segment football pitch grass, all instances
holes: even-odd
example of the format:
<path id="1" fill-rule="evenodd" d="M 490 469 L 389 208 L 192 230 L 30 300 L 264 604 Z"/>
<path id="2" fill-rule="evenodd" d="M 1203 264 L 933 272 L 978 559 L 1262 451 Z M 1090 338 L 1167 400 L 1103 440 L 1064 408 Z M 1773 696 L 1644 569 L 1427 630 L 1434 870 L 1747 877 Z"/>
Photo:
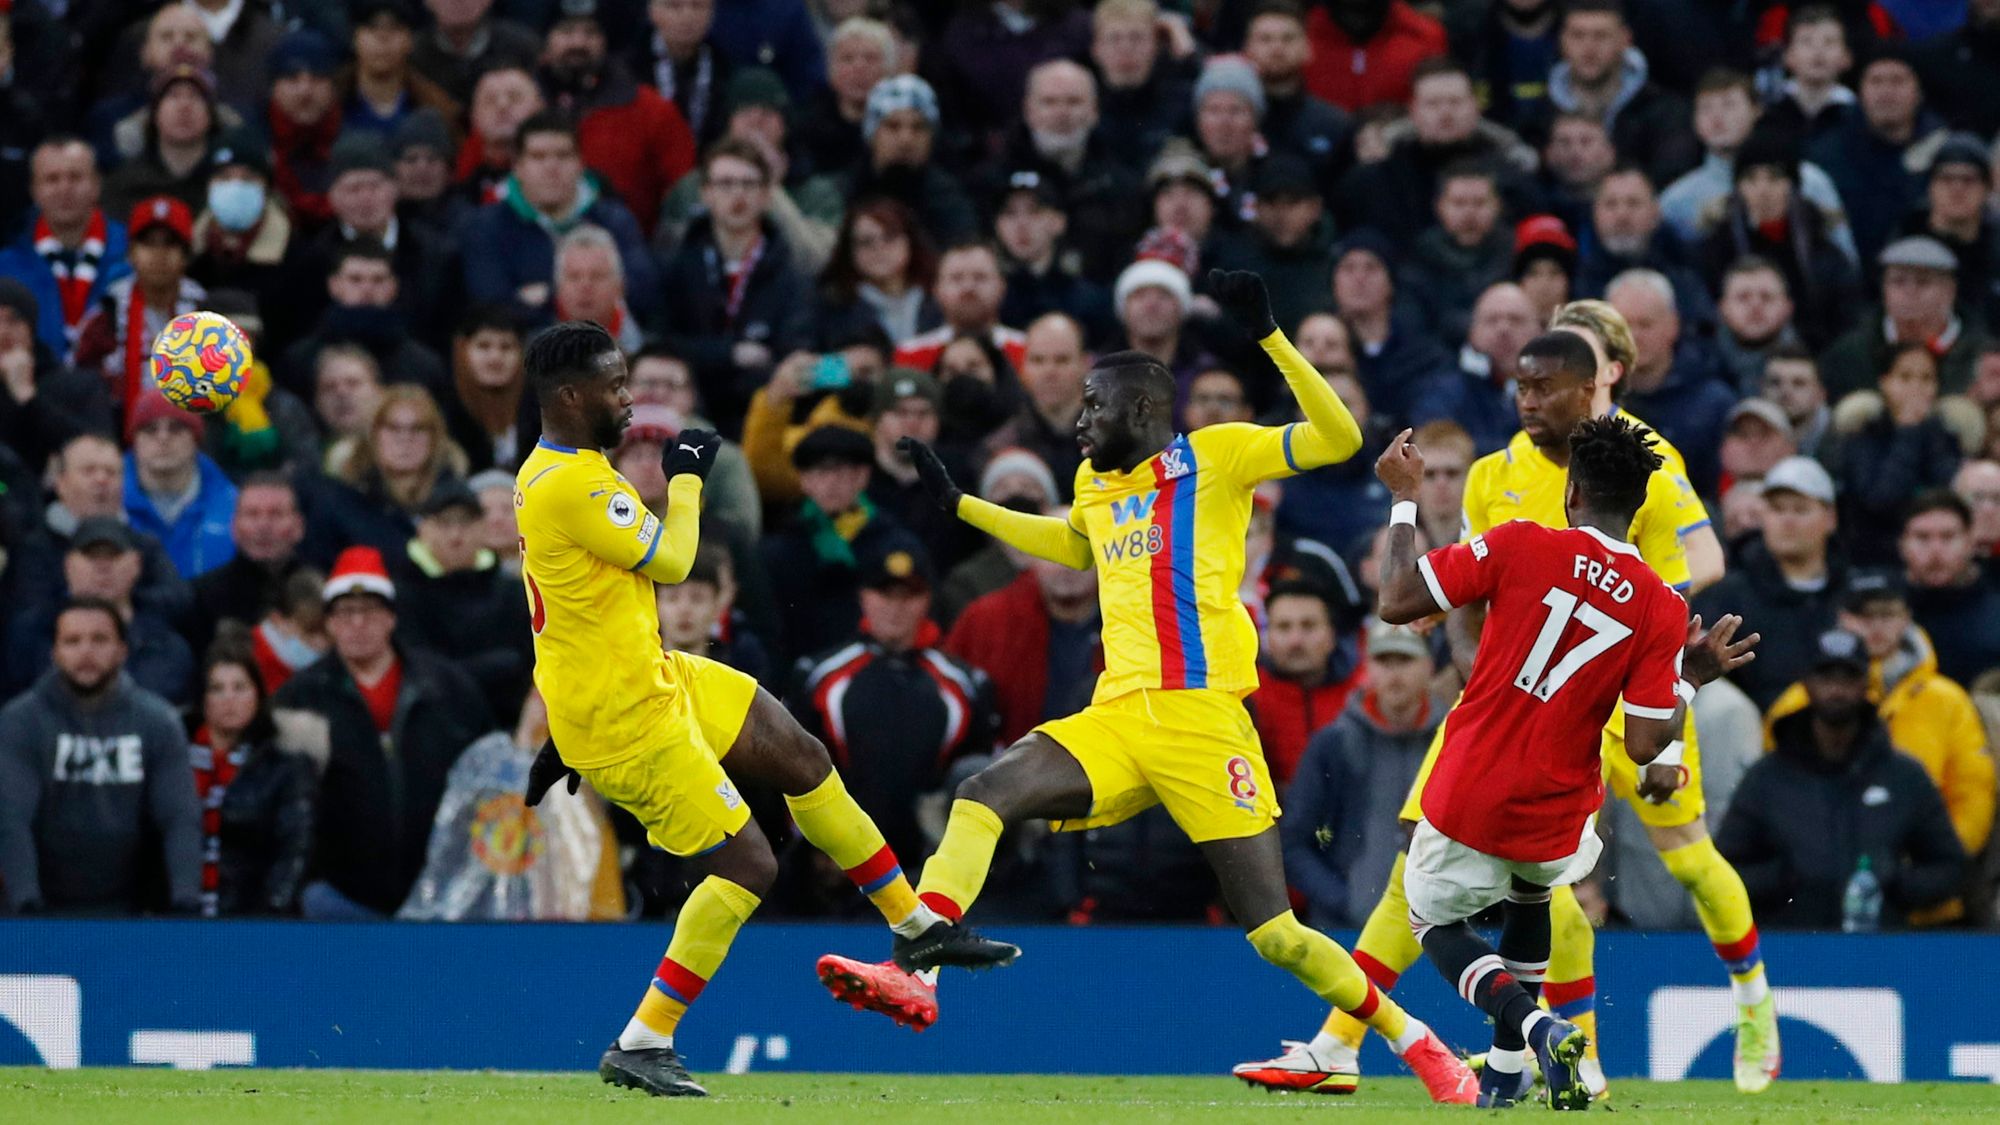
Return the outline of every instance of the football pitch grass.
<path id="1" fill-rule="evenodd" d="M 769 1073 L 701 1076 L 715 1097 L 668 1101 L 608 1087 L 591 1074 L 265 1070 L 174 1071 L 139 1069 L 44 1070 L 0 1068 L 0 1119 L 10 1123 L 72 1122 L 218 1125 L 287 1122 L 622 1122 L 664 1120 L 730 1123 L 923 1123 L 1286 1122 L 1312 1119 L 1366 1122 L 1436 1119 L 1492 1112 L 1429 1106 L 1415 1080 L 1367 1078 L 1356 1096 L 1276 1095 L 1252 1090 L 1227 1077 L 984 1076 Z M 2000 1116 L 2000 1092 L 1993 1085 L 1941 1083 L 1890 1086 L 1818 1081 L 1781 1082 L 1759 1098 L 1741 1097 L 1728 1083 L 1700 1081 L 1668 1084 L 1619 1079 L 1596 1113 L 1614 1113 L 1618 1125 L 1650 1121 L 1757 1122 L 1992 1120 Z M 1540 1116 L 1548 1110 L 1531 1105 L 1508 1112 Z"/>

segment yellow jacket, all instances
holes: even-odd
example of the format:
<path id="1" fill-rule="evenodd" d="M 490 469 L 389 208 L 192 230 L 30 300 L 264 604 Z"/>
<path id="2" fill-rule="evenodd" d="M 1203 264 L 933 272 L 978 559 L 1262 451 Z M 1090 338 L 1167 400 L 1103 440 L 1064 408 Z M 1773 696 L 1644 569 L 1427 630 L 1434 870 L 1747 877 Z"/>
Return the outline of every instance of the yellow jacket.
<path id="1" fill-rule="evenodd" d="M 803 424 L 793 424 L 792 402 L 775 403 L 763 387 L 753 393 L 743 425 L 741 445 L 764 505 L 792 503 L 802 496 L 797 472 L 791 461 L 792 450 L 807 433 L 824 424 L 844 425 L 867 435 L 873 431 L 870 420 L 847 414 L 841 407 L 839 395 L 828 395 L 814 406 Z"/>
<path id="2" fill-rule="evenodd" d="M 1935 654 L 1927 635 L 1914 625 L 1892 656 L 1871 663 L 1870 694 L 1896 748 L 1919 762 L 1939 789 L 1954 829 L 1969 855 L 1979 855 L 1992 831 L 1996 807 L 1996 772 L 1983 721 L 1968 693 L 1961 686 L 1938 672 Z M 1765 720 L 1765 750 L 1771 749 L 1771 722 L 1807 706 L 1804 685 L 1793 684 L 1772 705 Z M 1947 920 L 1963 912 L 1956 901 L 1912 918 L 1913 923 Z"/>

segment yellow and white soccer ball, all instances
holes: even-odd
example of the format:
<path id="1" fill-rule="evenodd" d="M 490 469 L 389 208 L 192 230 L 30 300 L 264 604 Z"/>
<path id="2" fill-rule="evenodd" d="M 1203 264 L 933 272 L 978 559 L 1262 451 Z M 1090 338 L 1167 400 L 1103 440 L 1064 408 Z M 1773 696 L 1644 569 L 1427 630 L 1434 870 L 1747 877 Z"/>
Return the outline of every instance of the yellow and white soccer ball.
<path id="1" fill-rule="evenodd" d="M 153 383 L 170 403 L 190 413 L 207 414 L 224 411 L 240 394 L 253 360 L 248 339 L 234 323 L 216 312 L 198 311 L 176 316 L 156 339 L 148 362 Z"/>

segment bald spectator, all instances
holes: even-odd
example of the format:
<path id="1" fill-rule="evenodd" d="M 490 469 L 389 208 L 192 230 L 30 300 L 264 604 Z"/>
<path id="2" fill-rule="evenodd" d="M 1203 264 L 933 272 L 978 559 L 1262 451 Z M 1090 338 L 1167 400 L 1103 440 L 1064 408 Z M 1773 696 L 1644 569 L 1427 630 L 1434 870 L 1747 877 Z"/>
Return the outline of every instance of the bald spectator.
<path id="1" fill-rule="evenodd" d="M 1057 207 L 1068 217 L 1072 246 L 1081 254 L 1083 273 L 1099 281 L 1108 280 L 1124 262 L 1140 232 L 1131 200 L 1140 188 L 1139 169 L 1120 158 L 1102 133 L 1096 83 L 1090 71 L 1066 58 L 1037 64 L 1029 73 L 1019 123 L 1009 129 L 998 157 L 987 165 L 985 197 L 994 198 L 1024 170 L 1041 175 L 1052 186 Z"/>
<path id="2" fill-rule="evenodd" d="M 1060 498 L 1070 497 L 1076 471 L 1082 460 L 1075 441 L 1075 423 L 1081 412 L 1083 382 L 1090 363 L 1081 329 L 1071 317 L 1050 313 L 1031 324 L 1025 336 L 1019 379 L 1028 400 L 1017 415 L 988 439 L 989 450 L 1025 449 L 1051 468 Z"/>
<path id="3" fill-rule="evenodd" d="M 952 17 L 933 45 L 928 67 L 939 76 L 943 100 L 952 107 L 951 122 L 977 145 L 997 135 L 1017 111 L 1032 67 L 1048 59 L 1084 57 L 1090 41 L 1090 17 L 1080 6 L 1067 4 L 1044 6 L 1010 2 L 997 8 L 984 5 L 965 7 Z"/>
<path id="4" fill-rule="evenodd" d="M 602 177 L 609 188 L 638 219 L 642 231 L 649 232 L 666 193 L 695 164 L 695 142 L 680 112 L 654 89 L 635 80 L 622 62 L 609 56 L 608 42 L 595 2 L 569 3 L 562 6 L 546 37 L 541 58 L 541 81 L 550 105 L 575 120 L 581 159 Z"/>
<path id="5" fill-rule="evenodd" d="M 1734 399 L 1712 347 L 1691 332 L 1684 332 L 1671 281 L 1655 271 L 1635 270 L 1617 276 L 1607 289 L 1606 298 L 1629 323 L 1637 352 L 1632 368 L 1624 376 L 1625 392 L 1622 405 L 1655 429 L 1682 453 L 1692 483 L 1702 495 L 1714 495 L 1720 476 L 1719 445 L 1727 414 Z"/>
<path id="6" fill-rule="evenodd" d="M 1854 391 L 1869 388 L 1886 368 L 1899 344 L 1920 343 L 1939 358 L 1939 391 L 1943 394 L 1961 394 L 1972 384 L 1973 368 L 1988 336 L 1974 323 L 1963 319 L 1958 311 L 1957 259 L 1945 245 L 1923 234 L 1896 239 L 1880 255 L 1880 308 L 1856 310 L 1854 326 L 1832 343 L 1821 358 L 1821 375 L 1830 399 L 1836 401 Z"/>
<path id="7" fill-rule="evenodd" d="M 1459 383 L 1449 415 L 1465 429 L 1480 456 L 1505 446 L 1520 426 L 1512 388 L 1521 348 L 1537 333 L 1540 323 L 1533 303 L 1519 285 L 1502 281 L 1487 288 L 1473 305 L 1467 339 L 1458 352 Z"/>
<path id="8" fill-rule="evenodd" d="M 623 269 L 616 242 L 601 228 L 585 225 L 572 230 L 558 243 L 555 262 L 554 307 L 557 321 L 590 321 L 605 327 L 626 355 L 635 355 L 647 343 L 644 330 L 627 302 Z"/>
<path id="9" fill-rule="evenodd" d="M 107 286 L 128 272 L 124 216 L 111 216 L 101 205 L 102 183 L 93 149 L 79 137 L 57 135 L 35 146 L 28 162 L 28 193 L 34 209 L 19 238 L 0 252 L 0 274 L 20 282 L 32 297 L 36 311 L 31 323 L 35 339 L 60 361 L 69 360 L 86 314 L 102 297 Z"/>

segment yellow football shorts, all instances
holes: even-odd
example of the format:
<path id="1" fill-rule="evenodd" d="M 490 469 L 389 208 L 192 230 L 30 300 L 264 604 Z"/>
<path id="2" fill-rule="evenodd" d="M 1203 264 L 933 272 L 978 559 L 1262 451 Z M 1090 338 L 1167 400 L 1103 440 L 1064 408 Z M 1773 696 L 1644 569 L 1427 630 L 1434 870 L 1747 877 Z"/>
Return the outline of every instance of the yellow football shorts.
<path id="1" fill-rule="evenodd" d="M 677 856 L 692 856 L 711 850 L 742 830 L 751 812 L 720 763 L 738 738 L 757 689 L 757 682 L 746 674 L 710 659 L 669 651 L 670 678 L 680 689 L 663 720 L 652 724 L 640 751 L 607 766 L 578 770 L 600 795 L 630 812 L 646 828 L 651 843 Z"/>
<path id="2" fill-rule="evenodd" d="M 1240 698 L 1228 692 L 1205 689 L 1163 690 L 1140 689 L 1090 706 L 1075 714 L 1034 728 L 1058 743 L 1078 761 L 1092 784 L 1092 809 L 1086 818 L 1053 822 L 1056 831 L 1077 831 L 1118 823 L 1160 804 L 1195 843 L 1253 836 L 1272 826 L 1279 813 L 1275 791 L 1256 731 Z"/>
<path id="3" fill-rule="evenodd" d="M 1696 822 L 1705 814 L 1705 801 L 1702 793 L 1699 746 L 1691 713 L 1684 728 L 1686 784 L 1661 805 L 1640 799 L 1636 791 L 1641 771 L 1624 750 L 1624 714 L 1621 706 L 1604 729 L 1601 750 L 1605 782 L 1611 794 L 1628 802 L 1642 823 L 1650 827 L 1673 828 Z M 1398 817 L 1412 824 L 1422 819 L 1421 794 L 1441 750 L 1445 724 L 1440 724 Z"/>

